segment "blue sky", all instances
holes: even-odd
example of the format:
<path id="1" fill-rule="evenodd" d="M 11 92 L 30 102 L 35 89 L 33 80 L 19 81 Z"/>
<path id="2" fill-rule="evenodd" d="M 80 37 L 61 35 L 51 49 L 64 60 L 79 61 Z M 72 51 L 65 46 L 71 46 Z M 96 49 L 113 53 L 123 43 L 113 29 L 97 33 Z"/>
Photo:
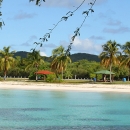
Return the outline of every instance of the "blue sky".
<path id="1" fill-rule="evenodd" d="M 41 6 L 35 6 L 35 2 L 29 2 L 29 0 L 3 0 L 2 7 L 1 9 L 3 14 L 2 19 L 4 20 L 5 24 L 0 31 L 0 49 L 3 49 L 4 46 L 11 46 L 11 50 L 20 51 L 26 51 L 30 52 L 30 49 L 35 47 L 34 42 L 40 42 L 39 38 L 43 37 L 45 33 L 49 33 L 49 29 L 53 28 L 56 23 L 60 20 L 62 16 L 65 16 L 68 11 L 73 11 L 76 7 L 80 5 L 83 0 L 46 0 L 46 2 L 43 2 Z M 130 23 L 129 25 L 130 16 L 129 14 L 130 10 L 129 6 L 130 4 L 130 0 L 97 0 L 95 5 L 93 5 L 94 13 L 90 13 L 80 31 L 80 36 L 76 38 L 72 47 L 71 54 L 76 53 L 86 53 L 99 55 L 102 51 L 101 45 L 105 44 L 109 40 L 114 40 L 118 43 L 123 44 L 128 41 L 130 41 Z M 75 12 L 73 16 L 66 21 L 62 21 L 54 30 L 51 34 L 51 36 L 48 42 L 44 42 L 42 47 L 37 47 L 38 50 L 40 50 L 42 55 L 50 56 L 53 49 L 63 44 L 66 50 L 70 42 L 72 36 L 77 27 L 79 27 L 82 22 L 84 18 L 84 15 L 82 15 L 82 12 L 88 10 L 90 6 L 88 3 L 94 0 L 86 0 L 84 4 L 80 9 Z"/>

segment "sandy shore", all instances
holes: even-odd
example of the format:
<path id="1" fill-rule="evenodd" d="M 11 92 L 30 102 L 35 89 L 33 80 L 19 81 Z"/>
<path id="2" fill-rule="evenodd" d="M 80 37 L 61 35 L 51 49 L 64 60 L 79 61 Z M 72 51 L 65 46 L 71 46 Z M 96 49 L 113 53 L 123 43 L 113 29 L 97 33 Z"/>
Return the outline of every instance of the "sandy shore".
<path id="1" fill-rule="evenodd" d="M 79 91 L 96 92 L 126 92 L 130 93 L 130 87 L 129 83 L 128 85 L 121 85 L 105 84 L 86 84 L 88 83 L 84 84 L 57 84 L 59 83 L 55 84 L 43 83 L 39 82 L 35 83 L 30 82 L 8 81 L 3 81 L 1 82 L 0 83 L 0 89 L 13 89 L 30 90 L 47 90 L 64 91 Z"/>

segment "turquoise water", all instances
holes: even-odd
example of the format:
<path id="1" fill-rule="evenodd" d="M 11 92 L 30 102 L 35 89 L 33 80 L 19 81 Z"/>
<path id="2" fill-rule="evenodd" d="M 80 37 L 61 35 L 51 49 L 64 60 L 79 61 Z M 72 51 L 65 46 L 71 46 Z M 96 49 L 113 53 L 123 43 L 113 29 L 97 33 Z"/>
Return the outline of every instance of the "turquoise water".
<path id="1" fill-rule="evenodd" d="M 130 93 L 94 93 L 87 92 L 67 91 L 42 91 L 34 90 L 36 91 L 28 90 L 0 90 L 0 130 L 52 130 L 108 130 L 130 130 Z"/>

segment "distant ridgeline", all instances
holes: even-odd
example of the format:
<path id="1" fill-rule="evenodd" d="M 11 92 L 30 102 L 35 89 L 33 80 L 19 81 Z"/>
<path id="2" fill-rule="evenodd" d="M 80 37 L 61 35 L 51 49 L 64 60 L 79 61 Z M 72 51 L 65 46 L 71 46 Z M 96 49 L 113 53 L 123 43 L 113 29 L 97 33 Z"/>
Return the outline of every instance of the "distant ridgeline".
<path id="1" fill-rule="evenodd" d="M 77 61 L 85 59 L 89 61 L 93 61 L 100 62 L 100 60 L 97 55 L 90 54 L 84 53 L 74 53 L 76 54 L 72 54 L 70 57 L 72 61 L 73 62 L 77 62 Z M 19 51 L 15 53 L 14 56 L 14 57 L 19 56 L 23 57 L 21 58 L 26 58 L 28 53 L 30 52 L 23 51 Z M 43 56 L 44 61 L 51 62 L 52 60 L 52 58 L 50 57 Z"/>
<path id="2" fill-rule="evenodd" d="M 28 53 L 30 52 L 23 51 L 19 51 L 15 53 L 14 52 L 14 57 L 19 56 L 22 58 L 26 58 Z"/>
<path id="3" fill-rule="evenodd" d="M 73 62 L 77 62 L 77 61 L 85 59 L 89 61 L 93 61 L 100 62 L 100 60 L 98 56 L 99 55 L 95 55 L 86 53 L 74 53 L 76 54 L 72 54 L 70 57 L 72 61 Z"/>

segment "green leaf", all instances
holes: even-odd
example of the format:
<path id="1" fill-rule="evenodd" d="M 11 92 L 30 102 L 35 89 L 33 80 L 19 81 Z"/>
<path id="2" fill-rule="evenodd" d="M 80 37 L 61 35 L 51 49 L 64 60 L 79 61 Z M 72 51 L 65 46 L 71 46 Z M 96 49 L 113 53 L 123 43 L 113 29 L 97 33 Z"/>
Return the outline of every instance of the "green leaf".
<path id="1" fill-rule="evenodd" d="M 50 38 L 50 34 L 49 33 L 48 38 Z"/>
<path id="2" fill-rule="evenodd" d="M 89 11 L 85 11 L 81 14 L 86 14 L 88 17 Z"/>
<path id="3" fill-rule="evenodd" d="M 40 47 L 42 47 L 42 43 L 41 42 Z"/>
<path id="4" fill-rule="evenodd" d="M 60 19 L 63 20 L 67 21 L 68 17 L 65 16 Z"/>
<path id="5" fill-rule="evenodd" d="M 0 22 L 0 29 L 2 26 L 2 22 Z"/>
<path id="6" fill-rule="evenodd" d="M 95 11 L 92 9 L 88 9 L 92 12 L 91 13 Z"/>
<path id="7" fill-rule="evenodd" d="M 75 36 L 76 35 L 72 36 L 71 40 L 72 39 L 73 42 L 75 38 Z"/>

